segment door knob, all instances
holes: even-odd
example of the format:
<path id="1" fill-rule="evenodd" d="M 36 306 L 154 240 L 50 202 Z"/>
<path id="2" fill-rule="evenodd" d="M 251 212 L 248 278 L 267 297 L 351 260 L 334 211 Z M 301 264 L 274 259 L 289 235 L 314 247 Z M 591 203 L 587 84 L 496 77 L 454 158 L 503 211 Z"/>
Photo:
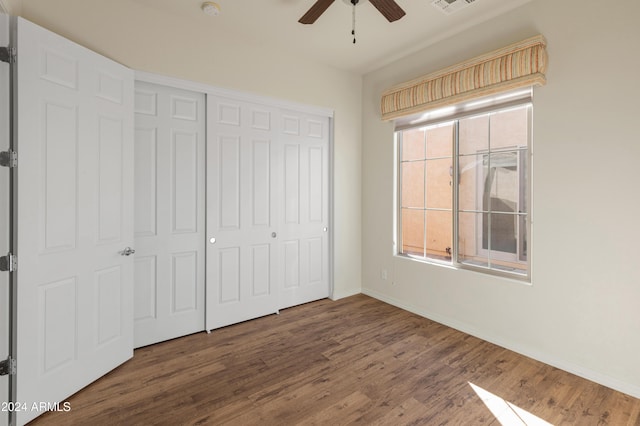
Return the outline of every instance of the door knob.
<path id="1" fill-rule="evenodd" d="M 271 235 L 272 238 L 276 238 L 277 237 L 277 233 L 276 232 L 272 232 Z"/>
<path id="2" fill-rule="evenodd" d="M 212 244 L 215 244 L 216 243 L 216 239 L 217 238 L 214 237 L 210 238 L 209 242 Z"/>
<path id="3" fill-rule="evenodd" d="M 122 251 L 119 253 L 123 256 L 129 256 L 135 253 L 135 250 L 129 247 L 127 247 Z"/>

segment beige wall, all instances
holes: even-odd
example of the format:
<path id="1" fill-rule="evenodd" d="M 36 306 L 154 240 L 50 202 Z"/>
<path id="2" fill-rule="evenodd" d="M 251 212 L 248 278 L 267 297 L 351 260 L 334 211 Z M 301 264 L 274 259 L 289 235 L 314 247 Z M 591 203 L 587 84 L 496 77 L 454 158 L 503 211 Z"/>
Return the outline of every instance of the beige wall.
<path id="1" fill-rule="evenodd" d="M 23 17 L 132 68 L 245 92 L 334 109 L 335 113 L 334 165 L 335 169 L 335 265 L 335 296 L 339 297 L 360 292 L 360 245 L 361 237 L 360 216 L 361 168 L 360 164 L 361 144 L 361 77 L 281 53 L 276 47 L 250 44 L 239 38 L 229 37 L 223 33 L 216 33 L 216 27 L 208 21 L 194 23 L 184 17 L 148 7 L 142 2 L 119 0 L 100 1 L 72 0 L 24 0 L 22 11 Z"/>
<path id="2" fill-rule="evenodd" d="M 502 345 L 640 397 L 640 308 L 640 276 L 635 251 L 640 233 L 638 185 L 640 181 L 640 139 L 637 122 L 640 83 L 637 74 L 640 64 L 637 47 L 640 36 L 640 1 L 625 0 L 612 7 L 606 2 L 534 0 L 526 5 L 366 75 L 363 92 L 363 197 L 363 291 Z M 390 86 L 540 33 L 547 37 L 549 57 L 548 84 L 535 90 L 533 118 L 533 192 L 532 285 L 393 257 L 393 124 L 380 121 L 379 102 L 381 93 Z M 388 280 L 381 279 L 380 269 L 388 270 Z"/>

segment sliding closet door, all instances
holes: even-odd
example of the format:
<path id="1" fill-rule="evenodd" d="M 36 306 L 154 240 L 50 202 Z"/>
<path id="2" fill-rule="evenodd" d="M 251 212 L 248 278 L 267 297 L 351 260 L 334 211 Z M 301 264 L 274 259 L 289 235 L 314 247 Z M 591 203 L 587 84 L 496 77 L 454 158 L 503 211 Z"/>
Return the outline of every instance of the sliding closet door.
<path id="1" fill-rule="evenodd" d="M 204 310 L 205 174 L 205 103 L 203 94 L 142 82 L 136 82 L 135 97 L 135 270 L 134 345 L 139 347 L 204 330 L 205 314 Z"/>
<path id="2" fill-rule="evenodd" d="M 47 410 L 47 403 L 61 401 L 131 357 L 133 352 L 133 258 L 125 248 L 133 246 L 133 71 L 18 17 L 18 154 L 18 258 L 17 289 L 18 293 L 17 400 L 26 404 L 29 410 L 18 412 L 18 423 L 22 424 Z"/>
<path id="3" fill-rule="evenodd" d="M 330 292 L 329 267 L 329 118 L 293 111 L 282 111 L 280 118 L 279 135 L 282 152 L 282 166 L 279 177 L 279 189 L 282 211 L 279 217 L 279 257 L 278 276 L 280 299 L 280 309 L 328 297 Z"/>
<path id="4" fill-rule="evenodd" d="M 277 212 L 278 198 L 276 182 L 279 153 L 276 111 L 270 107 L 219 97 L 208 96 L 207 111 L 208 116 L 207 173 L 207 330 L 278 312 L 278 287 L 276 283 L 277 251 Z"/>

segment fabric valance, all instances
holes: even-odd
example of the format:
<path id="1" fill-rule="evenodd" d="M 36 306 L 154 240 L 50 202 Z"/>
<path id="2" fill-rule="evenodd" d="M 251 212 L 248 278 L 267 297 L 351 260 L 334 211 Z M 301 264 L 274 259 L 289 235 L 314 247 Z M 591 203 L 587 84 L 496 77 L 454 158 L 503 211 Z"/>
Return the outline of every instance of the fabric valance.
<path id="1" fill-rule="evenodd" d="M 383 93 L 381 101 L 382 120 L 388 120 L 436 108 L 452 105 L 472 99 L 522 87 L 546 84 L 545 73 L 548 61 L 546 49 L 546 41 L 542 35 L 538 35 L 430 74 L 393 87 Z"/>

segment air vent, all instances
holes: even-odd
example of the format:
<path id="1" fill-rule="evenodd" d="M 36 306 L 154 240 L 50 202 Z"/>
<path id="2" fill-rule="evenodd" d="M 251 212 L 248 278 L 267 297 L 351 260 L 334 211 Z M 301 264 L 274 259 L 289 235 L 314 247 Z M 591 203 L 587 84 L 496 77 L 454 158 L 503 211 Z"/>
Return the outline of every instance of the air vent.
<path id="1" fill-rule="evenodd" d="M 465 8 L 477 0 L 433 0 L 431 4 L 439 10 L 448 15 L 449 15 L 458 11 Z"/>

